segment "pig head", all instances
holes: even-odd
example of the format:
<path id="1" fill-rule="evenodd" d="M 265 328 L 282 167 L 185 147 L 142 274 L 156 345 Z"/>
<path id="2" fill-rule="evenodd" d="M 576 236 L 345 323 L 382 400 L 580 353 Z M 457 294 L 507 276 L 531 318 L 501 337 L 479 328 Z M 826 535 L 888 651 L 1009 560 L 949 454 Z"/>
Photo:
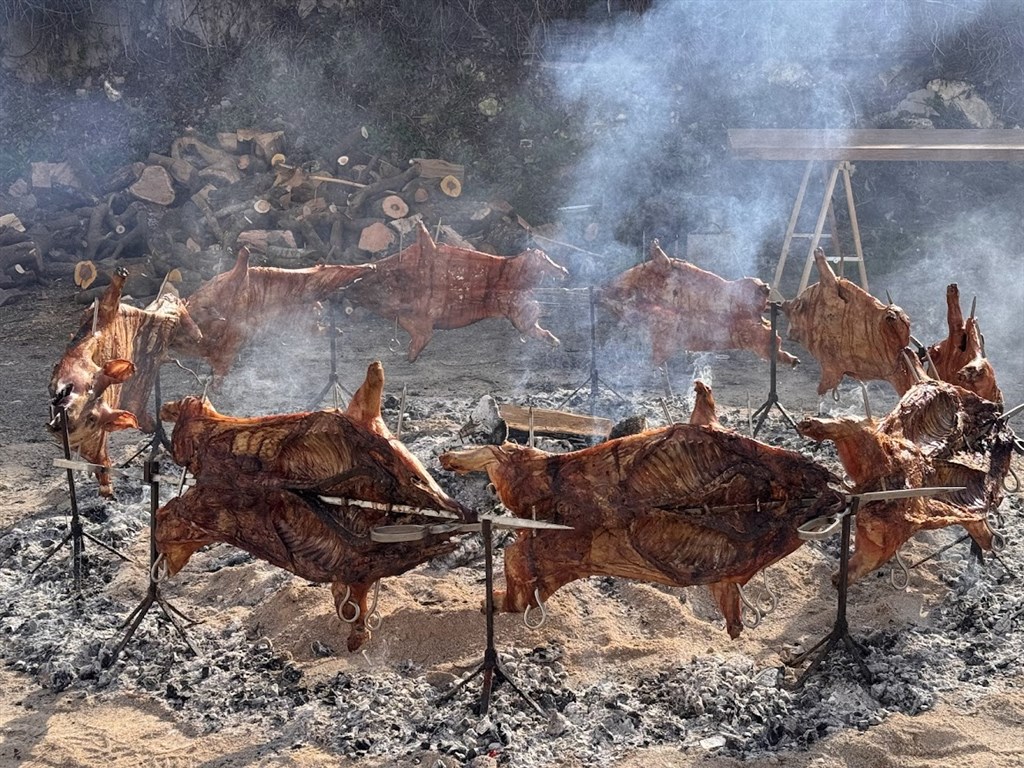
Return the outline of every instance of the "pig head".
<path id="1" fill-rule="evenodd" d="M 98 466 L 96 473 L 102 495 L 112 496 L 107 439 L 110 432 L 132 428 L 152 433 L 156 425 L 149 409 L 149 397 L 172 336 L 179 333 L 194 339 L 201 335 L 173 290 L 166 291 L 144 310 L 119 302 L 128 272 L 120 268 L 115 274 L 108 289 L 84 317 L 82 325 L 52 372 L 49 391 L 53 416 L 48 427 L 58 438 L 63 428 L 58 411 L 63 408 L 71 450 L 80 453 L 85 460 Z"/>

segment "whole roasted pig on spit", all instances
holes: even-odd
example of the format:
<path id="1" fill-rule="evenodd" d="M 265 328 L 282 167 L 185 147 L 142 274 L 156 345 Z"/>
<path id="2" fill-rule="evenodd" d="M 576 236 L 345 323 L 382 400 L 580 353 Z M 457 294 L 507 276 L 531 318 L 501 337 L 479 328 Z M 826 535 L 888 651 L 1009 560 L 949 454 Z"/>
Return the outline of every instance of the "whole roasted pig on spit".
<path id="1" fill-rule="evenodd" d="M 762 316 L 768 305 L 770 287 L 755 277 L 729 281 L 685 261 L 668 257 L 654 239 L 649 260 L 628 270 L 595 291 L 596 300 L 626 326 L 643 328 L 650 339 L 653 365 L 659 366 L 678 353 L 735 349 L 746 349 L 765 359 L 769 359 L 773 344 L 780 362 L 795 366 L 800 360 L 781 349 L 779 337 L 771 338 L 770 325 Z"/>
<path id="2" fill-rule="evenodd" d="M 352 651 L 367 641 L 368 591 L 380 577 L 400 574 L 454 548 L 454 527 L 435 520 L 419 542 L 379 543 L 371 538 L 372 529 L 385 525 L 424 523 L 422 511 L 466 521 L 475 515 L 445 493 L 417 459 L 391 434 L 380 416 L 380 401 L 384 380 L 382 364 L 374 362 L 345 412 L 325 411 L 239 419 L 218 414 L 208 402 L 192 397 L 163 406 L 162 418 L 175 421 L 172 444 L 174 460 L 194 473 L 196 485 L 157 511 L 156 545 L 172 575 L 183 567 L 194 552 L 209 542 L 226 542 L 313 582 L 331 582 L 339 617 L 354 625 L 347 644 Z"/>
<path id="3" fill-rule="evenodd" d="M 212 366 L 215 389 L 232 367 L 240 350 L 262 328 L 270 327 L 286 318 L 292 318 L 311 313 L 310 309 L 360 278 L 373 272 L 374 265 L 321 265 L 303 269 L 249 266 L 250 251 L 243 245 L 238 251 L 236 263 L 232 269 L 216 276 L 199 286 L 186 300 L 186 307 L 203 335 L 198 341 L 180 336 L 175 338 L 174 349 L 178 354 L 202 358 Z"/>
<path id="4" fill-rule="evenodd" d="M 764 568 L 800 547 L 797 527 L 818 516 L 838 514 L 846 504 L 834 475 L 797 452 L 775 448 L 712 424 L 677 424 L 606 442 L 572 453 L 556 454 L 511 443 L 473 447 L 442 454 L 442 467 L 459 472 L 485 471 L 503 503 L 518 517 L 535 518 L 571 526 L 573 531 L 518 531 L 515 543 L 504 549 L 506 592 L 495 594 L 495 609 L 516 612 L 539 605 L 564 584 L 593 575 L 610 575 L 680 586 L 708 584 L 734 639 L 742 630 L 740 586 Z M 696 409 L 706 421 L 709 408 L 705 402 Z M 698 384 L 698 401 L 711 393 Z"/>
<path id="5" fill-rule="evenodd" d="M 520 333 L 558 346 L 560 340 L 539 325 L 540 307 L 531 293 L 546 277 L 561 280 L 567 276 L 566 270 L 541 251 L 531 249 L 511 257 L 503 257 L 435 242 L 420 221 L 415 242 L 402 250 L 375 263 L 376 272 L 345 292 L 346 299 L 388 320 L 395 320 L 412 337 L 407 351 L 408 361 L 415 361 L 432 337 L 435 329 L 456 329 L 493 317 L 506 317 Z"/>
<path id="6" fill-rule="evenodd" d="M 938 378 L 957 385 L 975 393 L 984 398 L 998 403 L 1002 403 L 1002 393 L 996 383 L 996 378 L 991 364 L 984 354 L 983 342 L 977 320 L 973 313 L 965 320 L 962 313 L 958 285 L 954 283 L 946 286 L 948 337 L 928 348 L 927 358 L 936 368 L 928 371 Z"/>
<path id="7" fill-rule="evenodd" d="M 84 312 L 81 326 L 52 372 L 49 388 L 51 405 L 65 408 L 71 450 L 79 452 L 85 460 L 102 468 L 96 470 L 100 493 L 105 496 L 113 495 L 107 440 L 109 432 L 132 428 L 152 433 L 156 426 L 155 418 L 150 412 L 150 398 L 159 367 L 165 359 L 172 338 L 178 335 L 198 344 L 202 335 L 172 287 L 165 285 L 164 291 L 144 310 L 121 302 L 122 290 L 129 272 L 118 268 L 106 290 L 89 311 Z M 48 426 L 55 433 L 63 428 L 55 416 Z"/>
<path id="8" fill-rule="evenodd" d="M 963 491 L 936 498 L 919 497 L 868 502 L 857 511 L 855 551 L 850 560 L 849 577 L 850 583 L 885 564 L 917 531 L 962 525 L 982 550 L 992 549 L 993 533 L 985 518 L 1000 505 L 1015 439 L 997 405 L 963 389 L 944 382 L 928 381 L 916 385 L 905 393 L 896 408 L 879 423 L 847 417 L 806 419 L 798 424 L 800 433 L 814 440 L 833 440 L 856 493 L 929 487 L 966 487 Z"/>
<path id="9" fill-rule="evenodd" d="M 821 365 L 821 376 L 818 388 L 819 395 L 836 388 L 846 374 L 858 380 L 887 380 L 901 395 L 925 375 L 914 357 L 904 352 L 910 342 L 910 320 L 904 311 L 894 304 L 884 305 L 851 281 L 836 276 L 825 256 L 823 249 L 818 248 L 813 256 L 819 273 L 819 282 L 809 286 L 794 300 L 783 302 L 782 309 L 789 322 L 788 336 L 806 348 Z"/>

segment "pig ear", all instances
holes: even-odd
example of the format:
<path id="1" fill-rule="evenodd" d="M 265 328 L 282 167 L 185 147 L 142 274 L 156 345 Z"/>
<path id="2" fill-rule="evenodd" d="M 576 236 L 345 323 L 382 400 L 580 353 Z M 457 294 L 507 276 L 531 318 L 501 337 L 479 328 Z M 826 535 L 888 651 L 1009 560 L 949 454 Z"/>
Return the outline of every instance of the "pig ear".
<path id="1" fill-rule="evenodd" d="M 100 415 L 99 420 L 99 426 L 101 430 L 109 432 L 117 431 L 127 429 L 138 429 L 139 427 L 137 420 L 134 414 L 125 410 L 111 409 Z"/>
<path id="2" fill-rule="evenodd" d="M 129 378 L 135 373 L 135 366 L 131 361 L 124 359 L 112 359 L 105 363 L 102 370 L 102 375 L 110 380 L 110 384 L 121 384 Z"/>

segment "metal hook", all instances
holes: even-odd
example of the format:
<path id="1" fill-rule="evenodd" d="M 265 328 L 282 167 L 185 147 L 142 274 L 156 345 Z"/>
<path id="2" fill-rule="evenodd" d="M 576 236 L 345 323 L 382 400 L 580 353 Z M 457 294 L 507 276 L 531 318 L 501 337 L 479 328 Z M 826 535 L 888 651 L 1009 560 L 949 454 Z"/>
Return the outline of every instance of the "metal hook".
<path id="1" fill-rule="evenodd" d="M 528 617 L 533 605 L 528 605 L 524 611 L 523 618 L 524 625 L 528 628 L 533 629 L 539 629 L 546 622 L 546 611 L 540 597 L 539 588 L 535 588 L 534 594 L 534 598 L 540 611 L 540 620 L 532 625 Z"/>
<path id="2" fill-rule="evenodd" d="M 1008 493 L 1017 493 L 1021 487 L 1020 480 L 1011 466 L 1008 470 L 1008 478 L 1004 476 L 1002 483 L 1004 491 Z M 1012 477 L 1014 484 L 1012 488 L 1006 483 L 1009 477 Z"/>
<path id="3" fill-rule="evenodd" d="M 761 622 L 762 618 L 762 614 L 758 607 L 747 598 L 742 585 L 737 584 L 738 591 L 743 607 L 747 609 L 746 611 L 741 609 L 741 621 L 744 626 L 751 629 L 756 628 Z"/>
<path id="4" fill-rule="evenodd" d="M 160 553 L 151 565 L 149 574 L 151 582 L 158 584 L 166 581 L 169 577 L 169 567 L 167 563 L 167 559 L 165 553 Z"/>
<path id="5" fill-rule="evenodd" d="M 401 343 L 397 337 L 397 333 L 399 325 L 397 316 L 396 315 L 394 328 L 392 337 L 388 344 L 388 348 L 390 352 L 396 352 L 400 349 Z"/>
<path id="6" fill-rule="evenodd" d="M 368 631 L 374 631 L 380 628 L 382 624 L 382 617 L 377 608 L 378 599 L 380 588 L 380 580 L 378 579 L 374 584 L 374 590 L 371 602 L 364 623 L 364 625 Z"/>
<path id="7" fill-rule="evenodd" d="M 346 591 L 342 600 L 338 602 L 336 611 L 340 620 L 348 624 L 353 624 L 359 619 L 361 612 L 359 605 L 350 601 L 351 593 L 351 585 L 346 585 Z M 344 612 L 345 606 L 351 604 L 354 608 L 354 616 L 350 619 L 345 617 Z"/>
<path id="8" fill-rule="evenodd" d="M 762 616 L 767 616 L 774 612 L 778 606 L 778 597 L 771 588 L 767 578 L 767 568 L 761 570 L 764 588 L 767 594 L 768 602 L 761 606 Z"/>
<path id="9" fill-rule="evenodd" d="M 908 567 L 902 558 L 901 554 L 898 550 L 895 554 L 895 561 L 899 569 L 891 569 L 889 575 L 889 581 L 892 588 L 898 591 L 904 591 L 908 589 L 910 581 L 910 575 Z"/>

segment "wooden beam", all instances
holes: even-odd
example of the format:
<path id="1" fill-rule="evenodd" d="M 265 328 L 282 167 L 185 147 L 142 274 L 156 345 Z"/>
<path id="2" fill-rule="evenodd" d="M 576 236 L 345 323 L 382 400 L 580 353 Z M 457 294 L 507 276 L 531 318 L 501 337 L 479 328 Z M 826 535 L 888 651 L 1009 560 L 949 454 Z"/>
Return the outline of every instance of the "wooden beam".
<path id="1" fill-rule="evenodd" d="M 534 434 L 557 437 L 570 437 L 606 439 L 613 426 L 613 422 L 608 419 L 577 414 L 569 412 L 536 407 L 532 409 Z M 499 408 L 499 414 L 506 423 L 510 431 L 530 433 L 530 408 L 503 403 Z"/>
<path id="2" fill-rule="evenodd" d="M 735 155 L 742 158 L 767 160 L 832 161 L 1020 161 L 1024 160 L 1024 131 L 1001 129 L 862 129 L 840 130 L 778 129 L 729 129 L 728 134 L 731 147 Z"/>

